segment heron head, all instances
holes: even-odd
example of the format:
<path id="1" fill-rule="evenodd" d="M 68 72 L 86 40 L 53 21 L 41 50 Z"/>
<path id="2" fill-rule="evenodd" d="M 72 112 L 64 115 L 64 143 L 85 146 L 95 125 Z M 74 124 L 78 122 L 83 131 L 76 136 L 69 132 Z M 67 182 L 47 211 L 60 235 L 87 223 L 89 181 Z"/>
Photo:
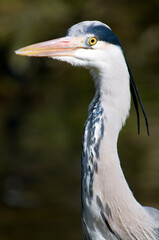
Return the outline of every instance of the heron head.
<path id="1" fill-rule="evenodd" d="M 138 132 L 140 131 L 139 126 L 139 121 L 138 100 L 141 107 L 145 118 L 148 135 L 149 135 L 148 123 L 147 119 L 140 97 L 135 81 L 129 67 L 126 64 L 125 60 L 120 43 L 120 42 L 116 36 L 112 31 L 109 26 L 99 21 L 85 21 L 74 25 L 68 30 L 66 36 L 61 38 L 56 39 L 27 46 L 16 51 L 16 54 L 21 55 L 27 56 L 42 57 L 48 57 L 56 59 L 70 63 L 76 66 L 81 66 L 91 69 L 96 79 L 96 75 L 101 77 L 103 73 L 106 74 L 106 69 L 109 69 L 110 76 L 109 76 L 111 80 L 118 79 L 118 73 L 123 74 L 121 70 L 121 65 L 124 61 L 126 75 L 130 74 L 130 84 L 132 95 L 134 102 L 137 114 L 138 124 Z M 114 68 L 118 69 L 120 71 L 114 71 Z M 122 84 L 119 85 L 122 86 Z"/>
<path id="2" fill-rule="evenodd" d="M 95 67 L 95 66 L 103 63 L 107 54 L 108 50 L 109 49 L 115 46 L 120 48 L 120 43 L 117 37 L 107 25 L 102 23 L 98 21 L 84 21 L 72 26 L 67 32 L 66 36 L 61 38 L 56 39 L 27 46 L 16 51 L 16 54 L 27 56 L 42 57 L 48 57 L 56 59 L 70 63 L 73 65 L 87 67 Z"/>

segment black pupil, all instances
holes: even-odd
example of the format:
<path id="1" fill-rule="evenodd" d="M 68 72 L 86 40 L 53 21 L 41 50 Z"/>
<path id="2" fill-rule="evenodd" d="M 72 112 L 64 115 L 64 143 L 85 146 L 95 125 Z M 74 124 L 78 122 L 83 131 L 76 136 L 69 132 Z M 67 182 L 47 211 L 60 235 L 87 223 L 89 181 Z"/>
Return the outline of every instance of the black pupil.
<path id="1" fill-rule="evenodd" d="M 95 39 L 91 39 L 91 43 L 94 43 L 95 41 Z"/>

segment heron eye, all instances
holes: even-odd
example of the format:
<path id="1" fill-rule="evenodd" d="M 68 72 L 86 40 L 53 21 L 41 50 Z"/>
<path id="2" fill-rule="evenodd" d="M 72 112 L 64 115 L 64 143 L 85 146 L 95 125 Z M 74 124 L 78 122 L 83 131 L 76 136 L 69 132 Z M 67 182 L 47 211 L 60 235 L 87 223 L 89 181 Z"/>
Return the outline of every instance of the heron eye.
<path id="1" fill-rule="evenodd" d="M 94 45 L 97 43 L 97 38 L 95 37 L 91 37 L 89 40 L 89 45 L 93 46 Z"/>

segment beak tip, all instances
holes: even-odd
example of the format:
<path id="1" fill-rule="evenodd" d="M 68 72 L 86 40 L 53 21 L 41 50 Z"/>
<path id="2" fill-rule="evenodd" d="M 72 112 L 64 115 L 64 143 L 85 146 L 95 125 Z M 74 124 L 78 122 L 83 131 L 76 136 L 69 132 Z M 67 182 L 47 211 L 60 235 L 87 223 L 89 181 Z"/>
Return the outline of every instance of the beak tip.
<path id="1" fill-rule="evenodd" d="M 29 56 L 29 54 L 26 54 L 29 52 L 25 51 L 24 50 L 22 47 L 21 49 L 19 49 L 15 51 L 14 51 L 16 55 L 27 56 Z"/>
<path id="2" fill-rule="evenodd" d="M 14 51 L 16 55 L 22 55 L 22 51 L 19 49 L 15 51 Z"/>
<path id="3" fill-rule="evenodd" d="M 18 55 L 18 50 L 14 51 L 15 53 L 16 54 Z"/>

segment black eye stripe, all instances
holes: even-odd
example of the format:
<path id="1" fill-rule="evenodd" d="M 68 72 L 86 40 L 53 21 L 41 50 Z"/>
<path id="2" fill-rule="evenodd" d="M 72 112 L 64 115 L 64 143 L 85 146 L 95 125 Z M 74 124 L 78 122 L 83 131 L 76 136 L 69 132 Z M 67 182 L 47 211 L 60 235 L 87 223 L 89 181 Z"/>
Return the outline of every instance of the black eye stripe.
<path id="1" fill-rule="evenodd" d="M 121 46 L 120 42 L 116 35 L 108 28 L 104 26 L 100 25 L 102 26 L 95 26 L 91 25 L 87 28 L 86 33 L 92 34 L 98 38 L 99 40 L 103 41 L 119 46 Z"/>

